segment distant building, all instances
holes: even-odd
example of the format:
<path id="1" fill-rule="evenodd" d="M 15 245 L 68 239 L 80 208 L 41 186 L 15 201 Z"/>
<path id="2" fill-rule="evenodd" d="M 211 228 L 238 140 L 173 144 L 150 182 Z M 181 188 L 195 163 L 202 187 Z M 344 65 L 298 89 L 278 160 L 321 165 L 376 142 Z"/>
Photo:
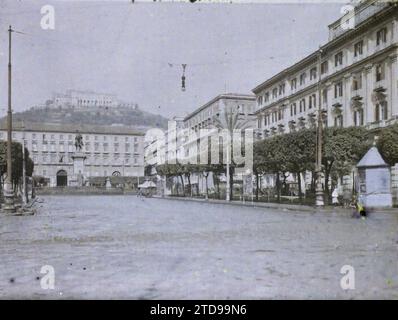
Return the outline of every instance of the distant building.
<path id="1" fill-rule="evenodd" d="M 144 167 L 143 146 L 144 134 L 127 127 L 119 126 L 99 126 L 26 123 L 23 131 L 21 123 L 14 123 L 13 128 L 13 141 L 22 143 L 24 137 L 26 146 L 35 165 L 33 175 L 50 179 L 50 186 L 71 185 L 76 185 L 75 177 L 79 174 L 86 180 L 90 177 L 123 176 L 144 176 Z M 83 165 L 79 172 L 75 172 L 74 157 L 76 157 L 75 138 L 76 134 L 81 134 L 83 139 L 83 147 L 79 154 L 80 158 L 84 158 Z M 5 121 L 0 126 L 0 140 L 6 140 L 7 135 Z"/>
<path id="2" fill-rule="evenodd" d="M 225 113 L 238 113 L 242 115 L 252 115 L 255 108 L 255 95 L 226 93 L 219 95 L 195 110 L 185 117 L 174 117 L 175 124 L 175 128 L 164 132 L 163 139 L 160 143 L 158 138 L 146 141 L 145 150 L 145 165 L 150 169 L 147 173 L 152 176 L 157 174 L 155 169 L 157 164 L 189 162 L 197 158 L 200 152 L 199 147 L 199 142 L 200 136 L 197 135 L 200 129 L 215 129 L 213 121 L 215 117 L 223 117 Z M 201 192 L 205 189 L 205 177 L 201 174 L 191 174 L 189 180 L 193 189 L 190 191 L 194 194 Z M 175 188 L 180 183 L 180 179 L 174 178 L 171 188 Z M 169 194 L 173 191 L 169 188 L 164 188 L 165 194 Z M 188 185 L 187 177 L 184 177 L 184 185 Z M 256 125 L 253 117 L 252 128 Z M 208 187 L 213 187 L 213 184 L 209 182 Z M 212 174 L 210 174 L 210 181 L 212 181 Z"/>
<path id="3" fill-rule="evenodd" d="M 54 94 L 53 101 L 54 106 L 57 107 L 70 106 L 79 108 L 90 107 L 116 107 L 119 103 L 117 99 L 117 96 L 113 94 L 97 93 L 90 91 L 71 90 L 67 90 L 66 94 Z"/>

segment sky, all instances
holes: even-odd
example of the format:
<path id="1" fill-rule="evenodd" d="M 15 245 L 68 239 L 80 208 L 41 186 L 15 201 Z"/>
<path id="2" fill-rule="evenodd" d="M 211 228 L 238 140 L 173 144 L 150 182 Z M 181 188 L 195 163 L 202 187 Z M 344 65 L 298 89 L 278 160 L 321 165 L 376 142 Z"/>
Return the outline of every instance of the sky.
<path id="1" fill-rule="evenodd" d="M 7 102 L 8 26 L 22 33 L 12 33 L 12 87 L 13 111 L 20 111 L 42 104 L 56 92 L 64 92 L 68 89 L 85 90 L 115 94 L 123 101 L 137 103 L 142 109 L 168 117 L 186 115 L 221 93 L 239 93 L 250 94 L 252 89 L 270 77 L 314 51 L 328 40 L 328 25 L 341 17 L 340 10 L 344 4 L 339 1 L 328 3 L 304 3 L 280 2 L 207 4 L 203 3 L 146 3 L 135 0 L 134 5 L 130 0 L 116 1 L 68 1 L 0 0 L 0 115 L 5 115 Z M 48 4 L 53 6 L 55 11 L 55 30 L 44 30 L 41 26 L 41 7 Z M 186 92 L 181 91 L 182 64 L 186 64 Z"/>

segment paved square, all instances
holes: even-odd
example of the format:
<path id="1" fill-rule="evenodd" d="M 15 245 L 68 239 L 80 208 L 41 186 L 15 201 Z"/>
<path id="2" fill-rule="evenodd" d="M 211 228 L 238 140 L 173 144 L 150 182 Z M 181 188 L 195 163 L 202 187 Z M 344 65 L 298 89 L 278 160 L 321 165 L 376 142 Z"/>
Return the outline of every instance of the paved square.
<path id="1" fill-rule="evenodd" d="M 132 196 L 47 196 L 36 215 L 26 217 L 0 216 L 0 298 L 24 298 L 45 299 L 68 298 L 195 299 L 332 298 L 344 299 L 379 298 L 398 298 L 398 215 L 393 213 L 373 213 L 368 220 L 358 220 L 341 213 L 320 213 L 298 212 L 159 199 L 142 199 Z M 348 264 L 355 268 L 355 290 L 345 291 L 340 288 L 341 267 Z M 55 290 L 45 290 L 40 287 L 40 270 L 43 265 L 52 265 L 55 270 Z"/>

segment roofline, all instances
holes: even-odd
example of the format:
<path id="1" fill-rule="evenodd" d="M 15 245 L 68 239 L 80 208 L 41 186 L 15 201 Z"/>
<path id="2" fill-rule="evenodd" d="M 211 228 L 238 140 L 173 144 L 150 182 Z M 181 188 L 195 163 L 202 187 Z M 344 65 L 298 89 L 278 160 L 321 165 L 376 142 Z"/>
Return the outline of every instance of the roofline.
<path id="1" fill-rule="evenodd" d="M 197 109 L 192 112 L 186 116 L 184 117 L 184 121 L 186 121 L 193 116 L 206 108 L 212 104 L 222 99 L 232 100 L 236 99 L 243 100 L 251 101 L 255 101 L 256 98 L 255 95 L 249 94 L 244 94 L 224 93 L 226 94 L 221 94 L 217 96 Z"/>
<path id="2" fill-rule="evenodd" d="M 281 71 L 270 78 L 266 80 L 251 90 L 255 94 L 259 92 L 266 87 L 266 86 L 280 78 L 286 74 L 291 72 L 296 69 L 300 66 L 307 64 L 305 63 L 310 63 L 311 59 L 313 59 L 319 56 L 319 52 L 324 52 L 347 36 L 351 35 L 356 32 L 360 32 L 357 30 L 370 21 L 374 19 L 375 15 L 372 15 L 363 21 L 354 29 L 348 31 L 320 46 L 320 48 L 308 55 L 291 66 Z M 393 6 L 389 6 L 384 9 L 376 14 L 376 16 L 387 14 L 393 10 L 397 8 Z M 335 22 L 340 20 L 336 20 Z"/>
<path id="3" fill-rule="evenodd" d="M 124 135 L 143 136 L 146 134 L 144 133 L 128 127 L 118 126 L 103 126 L 81 125 L 73 125 L 69 128 L 64 128 L 63 125 L 59 125 L 50 123 L 31 123 L 27 125 L 23 130 L 22 127 L 22 122 L 18 121 L 13 122 L 13 131 L 38 132 L 48 132 L 64 133 L 73 134 L 77 133 L 86 134 L 91 134 L 114 135 Z M 0 122 L 0 131 L 4 131 L 8 129 L 5 122 Z M 121 132 L 111 132 L 107 131 L 111 128 L 117 130 L 116 128 L 121 128 Z M 35 128 L 34 125 L 42 125 L 46 128 Z M 125 132 L 122 131 L 125 130 Z"/>

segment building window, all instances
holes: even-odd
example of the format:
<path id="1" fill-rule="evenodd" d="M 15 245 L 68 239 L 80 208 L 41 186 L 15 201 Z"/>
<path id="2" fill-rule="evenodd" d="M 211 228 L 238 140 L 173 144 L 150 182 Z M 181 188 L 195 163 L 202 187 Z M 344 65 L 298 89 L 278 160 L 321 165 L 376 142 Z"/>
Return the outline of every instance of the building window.
<path id="1" fill-rule="evenodd" d="M 295 78 L 291 80 L 291 90 L 296 90 L 297 84 L 297 79 Z"/>
<path id="2" fill-rule="evenodd" d="M 295 116 L 296 114 L 296 110 L 297 112 L 296 107 L 296 103 L 294 103 L 290 105 L 290 112 L 291 116 Z"/>
<path id="3" fill-rule="evenodd" d="M 363 40 L 360 41 L 356 43 L 355 42 L 354 49 L 354 56 L 356 57 L 363 54 Z"/>
<path id="4" fill-rule="evenodd" d="M 328 61 L 324 61 L 321 65 L 321 74 L 326 74 L 328 71 Z"/>
<path id="5" fill-rule="evenodd" d="M 279 110 L 277 114 L 278 114 L 278 121 L 282 120 L 283 118 L 283 110 Z"/>
<path id="6" fill-rule="evenodd" d="M 280 84 L 279 87 L 279 95 L 283 95 L 285 92 L 285 84 L 283 83 L 284 84 Z"/>
<path id="7" fill-rule="evenodd" d="M 316 79 L 317 75 L 317 69 L 318 68 L 314 67 L 310 70 L 310 80 L 312 80 Z"/>
<path id="8" fill-rule="evenodd" d="M 340 52 L 336 54 L 335 57 L 335 67 L 341 66 L 343 63 L 343 52 Z"/>
<path id="9" fill-rule="evenodd" d="M 386 43 L 387 39 L 387 28 L 383 28 L 378 31 L 377 30 L 376 38 L 377 42 L 377 46 L 383 43 Z"/>
<path id="10" fill-rule="evenodd" d="M 379 81 L 384 80 L 385 76 L 384 69 L 384 65 L 382 64 L 378 64 L 376 67 L 376 81 Z"/>
<path id="11" fill-rule="evenodd" d="M 354 91 L 358 90 L 362 88 L 362 75 L 360 74 L 358 74 L 353 76 L 353 91 Z"/>
<path id="12" fill-rule="evenodd" d="M 354 116 L 353 114 L 354 121 L 354 125 L 357 126 L 362 126 L 364 123 L 364 119 L 363 115 L 364 115 L 363 109 L 359 109 L 361 110 L 354 111 Z"/>
<path id="13" fill-rule="evenodd" d="M 327 89 L 323 89 L 322 92 L 323 103 L 325 103 L 326 105 L 327 101 Z"/>
<path id="14" fill-rule="evenodd" d="M 334 119 L 334 126 L 337 127 L 343 127 L 343 115 L 337 115 Z"/>
<path id="15" fill-rule="evenodd" d="M 277 98 L 278 89 L 276 88 L 275 87 L 272 91 L 272 98 L 275 99 Z"/>
<path id="16" fill-rule="evenodd" d="M 316 105 L 316 95 L 314 94 L 310 96 L 309 97 L 309 108 L 310 110 L 313 106 L 315 109 Z"/>
<path id="17" fill-rule="evenodd" d="M 383 120 L 387 120 L 388 117 L 387 102 L 384 102 L 376 104 L 375 109 L 375 121 L 377 122 Z"/>
<path id="18" fill-rule="evenodd" d="M 343 84 L 341 81 L 335 84 L 335 98 L 342 97 L 343 95 Z"/>
<path id="19" fill-rule="evenodd" d="M 300 76 L 300 84 L 301 86 L 305 84 L 305 82 L 306 74 L 304 73 L 303 72 Z"/>
<path id="20" fill-rule="evenodd" d="M 264 94 L 264 101 L 267 102 L 269 101 L 269 92 L 266 92 L 265 96 Z"/>
<path id="21" fill-rule="evenodd" d="M 307 111 L 306 110 L 306 102 L 304 98 L 302 100 L 301 98 L 299 105 L 299 109 L 300 113 L 303 112 Z"/>
<path id="22" fill-rule="evenodd" d="M 257 99 L 257 102 L 258 106 L 261 106 L 263 102 L 263 96 L 259 96 Z"/>

